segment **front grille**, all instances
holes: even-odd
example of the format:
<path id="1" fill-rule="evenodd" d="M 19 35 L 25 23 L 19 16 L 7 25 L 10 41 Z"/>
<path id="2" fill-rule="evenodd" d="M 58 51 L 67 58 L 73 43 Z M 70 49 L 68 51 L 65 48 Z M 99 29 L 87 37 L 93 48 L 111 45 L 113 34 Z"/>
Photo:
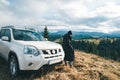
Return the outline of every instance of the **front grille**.
<path id="1" fill-rule="evenodd" d="M 44 58 L 47 59 L 56 57 L 63 56 L 61 55 L 58 55 L 54 56 L 50 56 Z"/>
<path id="2" fill-rule="evenodd" d="M 47 54 L 45 55 L 50 54 L 57 54 L 61 52 L 61 49 L 53 49 L 51 50 L 42 50 L 43 54 Z"/>
<path id="3" fill-rule="evenodd" d="M 50 50 L 51 54 L 57 54 L 57 50 Z"/>
<path id="4" fill-rule="evenodd" d="M 45 50 L 43 50 L 44 55 L 45 54 L 50 54 Z"/>

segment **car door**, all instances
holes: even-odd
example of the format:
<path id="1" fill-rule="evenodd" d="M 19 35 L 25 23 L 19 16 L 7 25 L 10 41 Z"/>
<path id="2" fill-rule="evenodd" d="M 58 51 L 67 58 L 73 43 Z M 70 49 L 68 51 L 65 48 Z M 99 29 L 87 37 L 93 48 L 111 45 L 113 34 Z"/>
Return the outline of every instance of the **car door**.
<path id="1" fill-rule="evenodd" d="M 3 47 L 3 43 L 2 39 L 1 39 L 4 34 L 5 34 L 5 30 L 3 28 L 0 33 L 0 54 L 3 58 L 3 52 L 4 48 Z"/>
<path id="2" fill-rule="evenodd" d="M 5 41 L 1 40 L 0 43 L 1 44 L 0 48 L 0 50 L 1 48 L 0 53 L 3 55 L 1 56 L 7 60 L 9 51 L 10 51 L 11 41 Z M 1 38 L 3 36 L 7 36 L 10 40 L 11 38 L 11 36 L 10 29 L 4 29 L 3 33 L 4 32 L 5 33 L 1 34 Z"/>

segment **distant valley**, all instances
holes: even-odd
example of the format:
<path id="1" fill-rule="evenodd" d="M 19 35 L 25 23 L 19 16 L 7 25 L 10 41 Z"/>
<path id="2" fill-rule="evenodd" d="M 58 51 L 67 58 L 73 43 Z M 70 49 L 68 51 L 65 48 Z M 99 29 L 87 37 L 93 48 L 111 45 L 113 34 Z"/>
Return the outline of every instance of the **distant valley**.
<path id="1" fill-rule="evenodd" d="M 120 38 L 120 32 L 113 32 L 109 33 L 95 32 L 77 32 L 73 31 L 73 33 L 72 38 L 75 39 L 79 40 L 80 39 L 85 39 L 98 38 Z M 49 32 L 49 36 L 50 36 L 52 40 L 54 40 L 62 37 L 67 31 L 60 31 L 56 32 Z"/>

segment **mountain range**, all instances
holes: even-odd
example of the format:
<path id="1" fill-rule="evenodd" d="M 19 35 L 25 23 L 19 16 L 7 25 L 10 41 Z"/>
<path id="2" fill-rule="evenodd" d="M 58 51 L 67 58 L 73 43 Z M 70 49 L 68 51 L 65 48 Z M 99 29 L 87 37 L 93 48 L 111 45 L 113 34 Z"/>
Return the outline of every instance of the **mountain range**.
<path id="1" fill-rule="evenodd" d="M 83 39 L 96 38 L 120 38 L 120 32 L 113 32 L 109 33 L 97 32 L 79 32 L 73 31 L 73 33 L 72 38 L 75 39 Z M 58 38 L 62 37 L 66 32 L 67 34 L 67 31 L 58 31 L 56 32 L 49 32 L 49 34 L 51 37 Z"/>

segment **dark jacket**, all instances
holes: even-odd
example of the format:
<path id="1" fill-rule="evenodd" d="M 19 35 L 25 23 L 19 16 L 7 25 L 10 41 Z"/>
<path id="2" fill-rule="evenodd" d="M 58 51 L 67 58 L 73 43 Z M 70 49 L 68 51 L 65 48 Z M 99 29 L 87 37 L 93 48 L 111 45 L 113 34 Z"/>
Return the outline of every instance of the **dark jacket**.
<path id="1" fill-rule="evenodd" d="M 74 59 L 74 50 L 71 44 L 71 37 L 68 33 L 64 35 L 63 38 L 63 44 L 62 44 L 64 52 L 65 52 L 65 56 L 64 60 L 69 61 L 73 61 Z"/>

